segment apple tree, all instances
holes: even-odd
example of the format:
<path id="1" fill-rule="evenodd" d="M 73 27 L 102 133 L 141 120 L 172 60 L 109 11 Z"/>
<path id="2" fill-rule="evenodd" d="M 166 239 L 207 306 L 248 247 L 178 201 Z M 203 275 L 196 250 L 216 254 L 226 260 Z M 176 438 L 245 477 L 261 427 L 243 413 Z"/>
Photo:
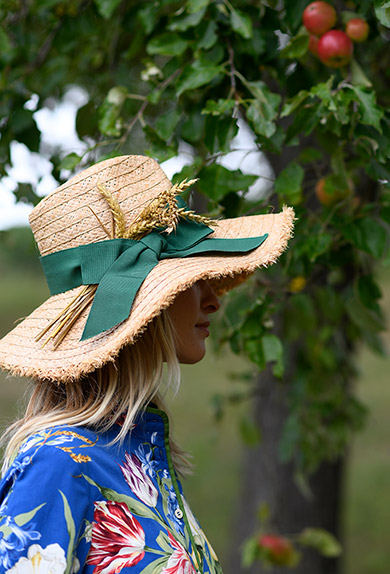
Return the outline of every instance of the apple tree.
<path id="1" fill-rule="evenodd" d="M 390 157 L 389 68 L 390 2 L 361 0 L 318 2 L 309 11 L 307 0 L 192 0 L 178 1 L 62 0 L 4 0 L 0 5 L 1 176 L 9 172 L 11 143 L 17 141 L 48 158 L 59 183 L 73 171 L 115 154 L 146 153 L 163 162 L 185 148 L 189 162 L 174 178 L 198 177 L 196 201 L 215 216 L 233 217 L 248 213 L 264 213 L 287 204 L 295 207 L 297 219 L 295 237 L 288 252 L 274 269 L 255 275 L 245 288 L 228 299 L 220 336 L 235 352 L 247 354 L 260 376 L 253 377 L 242 394 L 252 399 L 253 421 L 243 434 L 250 439 L 256 426 L 262 430 L 262 442 L 251 449 L 243 468 L 243 493 L 236 541 L 250 536 L 256 528 L 257 507 L 267 504 L 269 529 L 277 533 L 302 532 L 305 527 L 321 527 L 340 537 L 340 509 L 346 449 L 353 433 L 364 425 L 365 409 L 355 395 L 355 350 L 362 342 L 383 354 L 380 336 L 384 326 L 377 275 L 378 261 L 388 257 L 390 210 Z M 88 100 L 78 111 L 76 126 L 79 137 L 86 143 L 85 153 L 65 155 L 60 147 L 42 146 L 34 112 L 59 101 L 71 84 L 84 88 Z M 237 141 L 239 126 L 248 128 L 257 154 L 251 167 L 232 169 L 223 161 Z M 325 559 L 305 552 L 299 567 L 299 573 L 338 573 L 336 559 Z M 18 199 L 37 201 L 34 187 L 23 184 L 16 192 Z M 237 400 L 237 393 L 216 398 L 216 409 L 221 417 L 227 404 Z M 260 181 L 262 193 L 255 196 L 246 190 Z M 268 175 L 258 175 L 258 165 L 268 165 Z M 240 570 L 235 556 L 231 558 L 231 572 Z M 300 542 L 316 546 L 311 537 Z"/>

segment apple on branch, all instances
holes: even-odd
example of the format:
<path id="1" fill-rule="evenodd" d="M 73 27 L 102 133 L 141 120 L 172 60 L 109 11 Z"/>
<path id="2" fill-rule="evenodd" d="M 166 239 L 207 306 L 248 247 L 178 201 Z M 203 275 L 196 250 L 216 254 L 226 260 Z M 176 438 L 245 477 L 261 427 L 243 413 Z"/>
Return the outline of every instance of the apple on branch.
<path id="1" fill-rule="evenodd" d="M 335 9 L 329 4 L 323 1 L 315 1 L 308 5 L 303 12 L 303 23 L 308 32 L 316 36 L 320 36 L 329 30 L 335 25 L 337 17 Z"/>
<path id="2" fill-rule="evenodd" d="M 318 44 L 318 58 L 327 66 L 337 68 L 348 64 L 352 57 L 353 53 L 353 44 L 351 40 L 345 32 L 341 30 L 330 30 L 320 37 Z"/>
<path id="3" fill-rule="evenodd" d="M 362 18 L 352 18 L 347 22 L 346 27 L 346 33 L 351 40 L 358 43 L 363 42 L 367 39 L 369 32 L 369 27 L 366 21 Z"/>

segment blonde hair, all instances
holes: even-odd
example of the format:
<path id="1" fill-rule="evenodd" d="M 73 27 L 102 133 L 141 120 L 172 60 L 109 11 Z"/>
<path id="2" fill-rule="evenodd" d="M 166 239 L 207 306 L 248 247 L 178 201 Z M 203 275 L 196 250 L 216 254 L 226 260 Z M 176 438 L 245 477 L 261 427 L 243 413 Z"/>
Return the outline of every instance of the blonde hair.
<path id="1" fill-rule="evenodd" d="M 23 442 L 28 437 L 42 430 L 56 425 L 87 426 L 94 428 L 98 432 L 105 432 L 115 425 L 121 418 L 121 429 L 113 442 L 122 442 L 131 430 L 136 415 L 152 401 L 158 408 L 167 410 L 164 400 L 167 391 L 171 389 L 175 394 L 180 383 L 180 369 L 175 349 L 173 325 L 164 311 L 153 320 L 135 343 L 123 348 L 114 362 L 110 362 L 94 372 L 73 383 L 59 383 L 40 379 L 34 382 L 34 388 L 23 418 L 13 423 L 2 436 L 2 443 L 11 437 L 5 451 L 5 459 L 3 469 L 8 467 Z M 190 466 L 187 456 L 170 436 L 172 458 L 176 469 L 182 475 L 188 474 Z"/>

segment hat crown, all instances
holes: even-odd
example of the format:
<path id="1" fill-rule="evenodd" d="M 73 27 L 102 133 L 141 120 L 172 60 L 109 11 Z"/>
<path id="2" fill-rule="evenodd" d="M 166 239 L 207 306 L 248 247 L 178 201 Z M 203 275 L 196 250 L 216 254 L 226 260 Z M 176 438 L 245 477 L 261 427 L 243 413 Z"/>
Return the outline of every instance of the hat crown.
<path id="1" fill-rule="evenodd" d="M 149 157 L 137 155 L 130 155 L 112 158 L 101 162 L 77 174 L 42 200 L 33 210 L 30 215 L 30 224 L 40 252 L 41 257 L 61 250 L 110 239 L 107 233 L 113 234 L 113 214 L 106 200 L 98 188 L 98 184 L 102 184 L 117 200 L 125 217 L 127 225 L 131 223 L 150 200 L 171 187 L 171 183 L 157 162 Z"/>

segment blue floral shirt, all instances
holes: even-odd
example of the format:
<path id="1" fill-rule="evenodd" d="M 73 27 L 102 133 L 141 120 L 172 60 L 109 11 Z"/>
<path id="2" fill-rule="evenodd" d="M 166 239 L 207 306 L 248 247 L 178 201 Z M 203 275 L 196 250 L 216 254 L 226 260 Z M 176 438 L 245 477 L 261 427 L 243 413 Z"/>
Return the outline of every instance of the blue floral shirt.
<path id="1" fill-rule="evenodd" d="M 169 423 L 165 412 L 149 407 L 138 419 L 127 441 L 122 444 L 110 444 L 120 430 L 118 426 L 105 433 L 97 434 L 88 428 L 60 426 L 41 431 L 27 439 L 3 477 L 0 486 L 0 572 L 10 574 L 139 574 L 193 574 L 200 573 L 219 574 L 221 569 L 216 556 L 183 496 L 182 487 L 174 472 L 169 447 Z"/>

